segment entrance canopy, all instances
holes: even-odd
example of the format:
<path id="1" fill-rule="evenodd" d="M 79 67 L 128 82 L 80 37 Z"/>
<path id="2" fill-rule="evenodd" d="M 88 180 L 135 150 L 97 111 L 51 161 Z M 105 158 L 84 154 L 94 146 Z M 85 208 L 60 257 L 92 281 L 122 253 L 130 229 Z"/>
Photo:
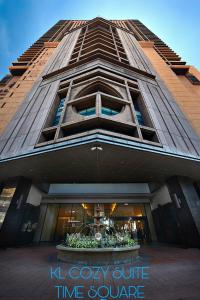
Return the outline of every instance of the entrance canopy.
<path id="1" fill-rule="evenodd" d="M 10 177 L 21 176 L 27 177 L 38 182 L 71 183 L 91 183 L 102 182 L 106 183 L 156 182 L 161 182 L 172 176 L 178 175 L 191 177 L 196 180 L 200 180 L 200 165 L 199 161 L 176 155 L 173 156 L 145 149 L 143 150 L 137 148 L 128 143 L 124 146 L 99 139 L 95 139 L 84 143 L 80 141 L 80 143 L 73 146 L 63 147 L 56 149 L 47 149 L 43 152 L 36 154 L 21 156 L 11 160 L 6 160 L 1 162 L 1 167 L 0 180 L 4 180 Z"/>

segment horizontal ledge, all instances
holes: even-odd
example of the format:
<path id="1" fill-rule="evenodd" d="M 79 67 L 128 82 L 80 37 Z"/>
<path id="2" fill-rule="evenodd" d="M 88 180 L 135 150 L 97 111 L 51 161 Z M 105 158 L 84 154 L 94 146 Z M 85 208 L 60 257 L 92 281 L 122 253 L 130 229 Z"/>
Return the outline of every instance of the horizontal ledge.
<path id="1" fill-rule="evenodd" d="M 191 66 L 185 65 L 171 65 L 170 67 L 174 72 L 175 73 L 178 75 L 184 75 L 189 71 L 190 67 Z"/>
<path id="2" fill-rule="evenodd" d="M 154 46 L 154 42 L 152 41 L 139 41 L 140 46 L 143 48 L 153 48 Z"/>
<path id="3" fill-rule="evenodd" d="M 108 58 L 100 53 L 98 54 L 92 55 L 88 58 L 78 62 L 73 63 L 62 68 L 52 72 L 43 76 L 43 80 L 48 79 L 54 76 L 69 70 L 79 66 L 95 60 L 99 58 L 115 64 L 125 68 L 129 70 L 133 71 L 150 78 L 154 80 L 156 76 L 147 72 L 136 68 L 132 66 L 128 65 L 124 63 L 111 58 L 110 57 Z"/>

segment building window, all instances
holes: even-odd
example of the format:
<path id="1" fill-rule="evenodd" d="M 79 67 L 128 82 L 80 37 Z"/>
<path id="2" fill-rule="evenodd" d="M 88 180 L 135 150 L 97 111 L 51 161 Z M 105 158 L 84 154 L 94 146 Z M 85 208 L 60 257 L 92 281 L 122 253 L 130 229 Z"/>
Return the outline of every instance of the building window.
<path id="1" fill-rule="evenodd" d="M 142 94 L 139 89 L 137 80 L 126 81 L 121 78 L 109 72 L 100 70 L 96 70 L 74 78 L 72 81 L 65 78 L 60 81 L 60 85 L 46 121 L 37 143 L 37 147 L 44 145 L 66 140 L 72 138 L 76 135 L 88 136 L 88 132 L 94 130 L 98 132 L 105 131 L 107 135 L 114 136 L 121 135 L 128 136 L 146 143 L 150 142 L 158 144 L 159 142 L 156 131 L 153 126 L 152 120 Z"/>
<path id="2" fill-rule="evenodd" d="M 102 107 L 101 112 L 104 116 L 105 115 L 111 116 L 115 115 L 119 113 L 120 112 L 113 109 L 105 107 Z"/>
<path id="3" fill-rule="evenodd" d="M 122 110 L 123 106 L 124 105 L 115 101 L 114 97 L 121 98 L 122 98 L 120 94 L 115 90 L 111 87 L 99 81 L 92 84 L 88 86 L 84 89 L 78 94 L 76 96 L 77 98 L 81 98 L 86 97 L 85 101 L 82 101 L 82 100 L 74 105 L 75 108 L 78 113 L 83 116 L 88 116 L 95 115 L 96 113 L 96 109 L 95 105 L 96 101 L 96 97 L 97 93 L 100 95 L 101 101 L 100 110 L 102 115 L 113 116 L 120 113 Z M 96 94 L 95 96 L 93 95 Z"/>
<path id="4" fill-rule="evenodd" d="M 92 107 L 88 108 L 81 110 L 78 112 L 80 115 L 87 116 L 95 115 L 96 113 L 96 108 L 95 107 Z"/>
<path id="5" fill-rule="evenodd" d="M 135 107 L 136 117 L 138 121 L 139 125 L 144 126 L 145 125 L 144 120 L 142 114 L 139 109 L 139 107 Z"/>
<path id="6" fill-rule="evenodd" d="M 2 109 L 6 104 L 6 102 L 4 102 L 1 106 Z"/>
<path id="7" fill-rule="evenodd" d="M 5 84 L 10 80 L 12 79 L 12 75 L 9 74 L 5 76 L 0 80 L 0 84 Z"/>
<path id="8" fill-rule="evenodd" d="M 121 98 L 121 96 L 119 92 L 118 92 L 114 89 L 108 85 L 100 81 L 93 83 L 88 86 L 82 90 L 82 91 L 78 93 L 77 98 L 82 97 L 99 92 L 100 93 L 102 93 L 116 97 Z"/>
<path id="9" fill-rule="evenodd" d="M 134 94 L 134 97 L 132 93 L 131 92 L 134 107 L 137 120 L 139 124 L 139 125 L 144 126 L 145 126 L 145 122 L 143 117 L 141 109 L 139 105 L 138 100 L 135 96 Z"/>
<path id="10" fill-rule="evenodd" d="M 83 61 L 88 58 L 94 56 L 92 55 L 99 56 L 104 55 L 104 59 L 113 59 L 120 62 L 124 63 L 129 64 L 129 62 L 126 53 L 116 29 L 115 30 L 115 25 L 111 26 L 106 22 L 99 20 L 95 22 L 93 22 L 84 28 L 83 28 L 75 46 L 69 62 L 69 64 L 76 63 L 79 61 Z"/>
<path id="11" fill-rule="evenodd" d="M 195 84 L 199 85 L 200 83 L 200 81 L 197 77 L 190 73 L 188 73 L 185 75 L 188 80 L 193 84 Z"/>
<path id="12" fill-rule="evenodd" d="M 66 97 L 62 97 L 60 100 L 58 105 L 56 111 L 52 124 L 52 126 L 54 126 L 58 125 L 58 124 L 60 121 L 61 116 L 64 108 L 65 98 Z"/>

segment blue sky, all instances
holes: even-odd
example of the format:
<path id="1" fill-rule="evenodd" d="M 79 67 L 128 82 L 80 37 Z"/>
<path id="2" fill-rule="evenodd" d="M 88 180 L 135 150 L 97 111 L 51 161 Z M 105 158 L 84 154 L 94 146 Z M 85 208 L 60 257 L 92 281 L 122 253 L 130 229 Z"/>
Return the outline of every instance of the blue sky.
<path id="1" fill-rule="evenodd" d="M 161 38 L 189 64 L 194 65 L 200 69 L 200 59 L 199 61 L 200 45 L 199 31 L 200 25 L 200 0 L 192 0 L 188 1 L 184 0 L 72 0 L 0 0 L 0 78 L 7 73 L 7 67 L 27 48 L 53 25 L 60 19 L 90 19 L 99 16 L 109 19 L 139 19 L 150 29 Z"/>

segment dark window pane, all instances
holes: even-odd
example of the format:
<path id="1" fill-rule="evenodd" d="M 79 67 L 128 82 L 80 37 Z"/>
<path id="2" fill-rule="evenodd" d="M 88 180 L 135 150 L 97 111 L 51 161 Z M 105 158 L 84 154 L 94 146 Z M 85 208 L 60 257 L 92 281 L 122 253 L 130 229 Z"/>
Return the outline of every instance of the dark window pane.
<path id="1" fill-rule="evenodd" d="M 58 125 L 58 124 L 60 120 L 61 115 L 64 107 L 65 99 L 66 98 L 62 98 L 61 100 L 60 98 L 60 101 L 57 107 L 54 119 L 53 118 L 52 126 L 54 126 Z"/>
<path id="2" fill-rule="evenodd" d="M 119 113 L 120 112 L 106 107 L 102 107 L 101 113 L 105 115 L 109 115 L 110 116 L 115 115 Z"/>
<path id="3" fill-rule="evenodd" d="M 186 76 L 193 84 L 200 84 L 200 82 L 197 77 L 190 73 L 187 73 Z"/>
<path id="4" fill-rule="evenodd" d="M 96 113 L 96 108 L 94 107 L 90 107 L 92 108 L 89 108 L 79 111 L 79 114 L 84 116 L 88 116 L 93 115 Z"/>
<path id="5" fill-rule="evenodd" d="M 144 120 L 140 111 L 136 110 L 136 115 L 139 125 L 140 125 L 144 126 L 145 124 L 144 125 Z"/>

